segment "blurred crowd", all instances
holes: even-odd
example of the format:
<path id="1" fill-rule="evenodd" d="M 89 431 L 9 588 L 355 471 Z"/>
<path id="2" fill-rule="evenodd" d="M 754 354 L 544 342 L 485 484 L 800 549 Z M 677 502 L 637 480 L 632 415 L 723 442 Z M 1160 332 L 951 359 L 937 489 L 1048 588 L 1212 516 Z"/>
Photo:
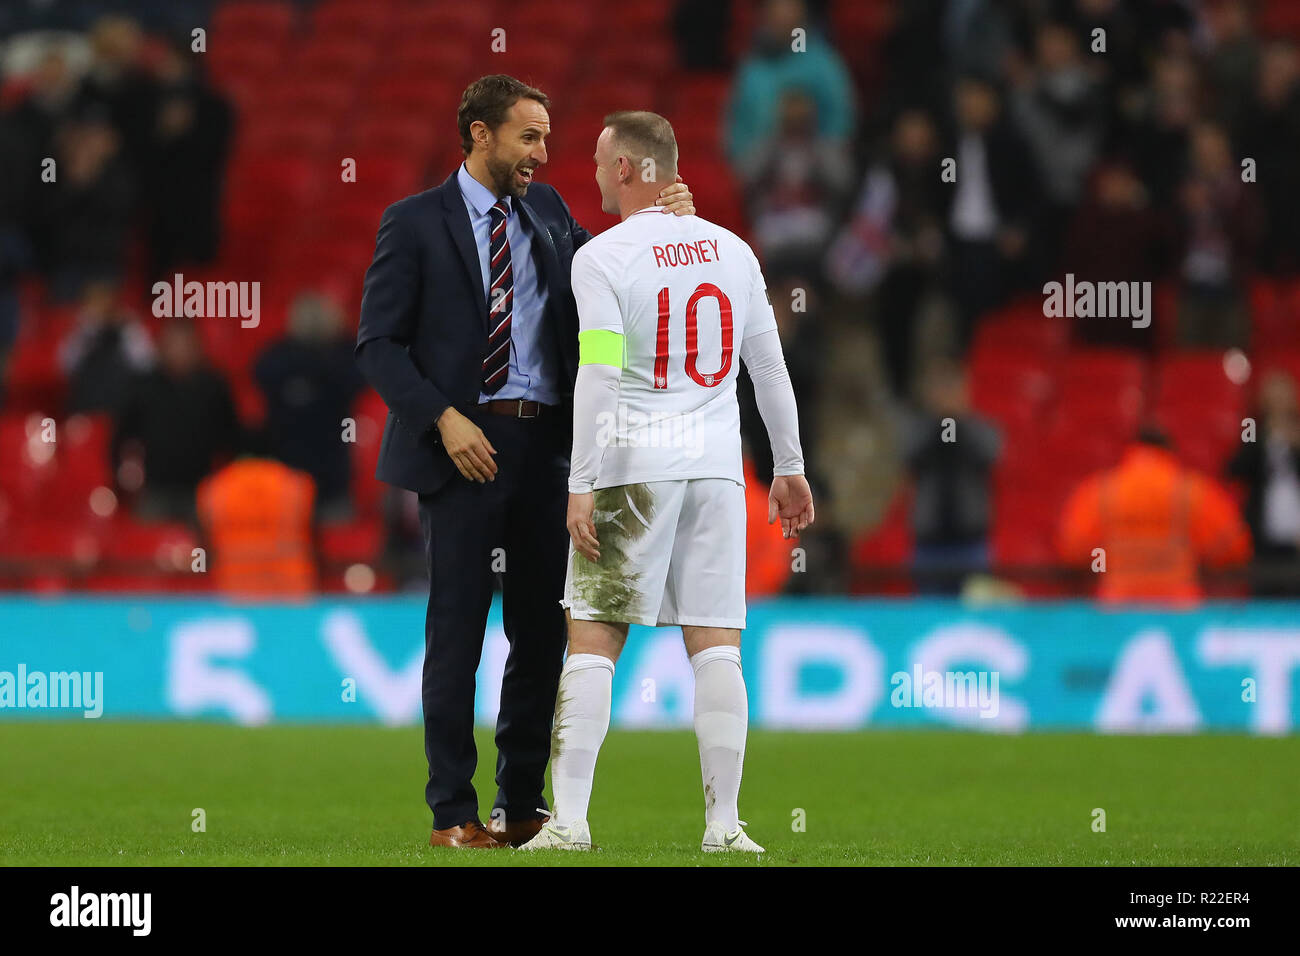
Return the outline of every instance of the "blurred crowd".
<path id="1" fill-rule="evenodd" d="M 997 423 L 971 410 L 964 371 L 981 323 L 1010 301 L 1038 298 L 1049 280 L 1140 280 L 1172 288 L 1149 327 L 1104 316 L 1073 317 L 1069 333 L 1074 346 L 1125 349 L 1146 357 L 1161 350 L 1251 350 L 1253 341 L 1247 281 L 1259 274 L 1294 278 L 1300 261 L 1300 67 L 1294 35 L 1262 36 L 1255 21 L 1262 5 L 1240 0 L 915 0 L 890 6 L 882 72 L 868 85 L 827 37 L 835 21 L 827 4 L 777 0 L 764 4 L 752 49 L 738 62 L 725 125 L 726 151 L 742 183 L 753 234 L 774 287 L 808 289 L 809 310 L 782 323 L 803 408 L 823 399 L 816 428 L 824 430 L 845 392 L 826 394 L 833 352 L 846 347 L 862 316 L 871 317 L 874 353 L 852 360 L 880 384 L 863 407 L 887 422 L 881 430 L 909 490 L 913 581 L 921 589 L 956 594 L 972 575 L 990 568 L 994 474 L 1004 446 Z M 1082 569 L 1095 562 L 1085 540 L 1112 553 L 1102 596 L 1179 598 L 1197 593 L 1200 568 L 1238 566 L 1253 554 L 1284 563 L 1255 581 L 1258 593 L 1300 593 L 1300 479 L 1294 380 L 1278 372 L 1258 388 L 1260 433 L 1245 440 L 1223 475 L 1202 476 L 1179 462 L 1177 444 L 1152 424 L 1134 434 L 1113 472 L 1122 485 L 1136 463 L 1163 477 L 1146 484 L 1133 507 L 1062 518 L 1057 558 Z M 1205 480 L 1216 507 L 1211 540 L 1199 538 L 1200 504 L 1183 515 L 1177 497 Z M 838 499 L 871 492 L 863 480 L 837 484 Z M 805 51 L 791 50 L 791 30 L 810 24 Z M 833 481 L 825 455 L 816 460 L 823 490 Z"/>
<path id="2" fill-rule="evenodd" d="M 988 317 L 1068 273 L 1083 281 L 1144 280 L 1170 287 L 1149 329 L 1109 318 L 1070 319 L 1071 342 L 1150 356 L 1164 349 L 1248 350 L 1254 345 L 1248 282 L 1257 275 L 1295 277 L 1300 264 L 1300 69 L 1295 36 L 1259 30 L 1259 4 L 1242 0 L 809 0 L 666 0 L 680 70 L 731 77 L 717 143 L 743 198 L 748 237 L 763 261 L 794 384 L 820 521 L 805 540 L 819 574 L 765 573 L 763 591 L 854 590 L 855 542 L 872 534 L 905 488 L 912 583 L 924 592 L 957 593 L 979 572 L 995 571 L 993 477 L 1007 445 L 997 420 L 972 409 L 968 386 L 970 354 Z M 127 305 L 142 297 L 122 284 L 205 267 L 220 253 L 224 171 L 240 116 L 208 79 L 188 32 L 148 31 L 126 14 L 87 20 L 84 4 L 41 3 L 8 10 L 0 120 L 0 397 L 5 358 L 22 322 L 20 287 L 39 278 L 49 302 L 75 304 L 77 320 L 57 349 L 66 411 L 109 414 L 114 476 L 145 475 L 132 506 L 142 519 L 195 520 L 201 482 L 242 455 L 278 462 L 313 479 L 307 522 L 345 520 L 350 513 L 350 451 L 338 429 L 363 390 L 348 345 L 355 320 L 338 301 L 309 288 L 298 290 L 284 336 L 256 356 L 253 374 L 266 406 L 265 421 L 250 428 L 192 322 L 172 319 L 156 331 Z M 1116 502 L 1138 488 L 1137 510 L 1111 502 L 1107 477 L 1080 488 L 1061 519 L 1059 562 L 1083 569 L 1094 559 L 1088 542 L 1104 540 L 1113 560 L 1106 587 L 1116 596 L 1194 596 L 1202 566 L 1237 566 L 1253 555 L 1292 568 L 1300 546 L 1300 425 L 1294 380 L 1279 372 L 1257 389 L 1258 430 L 1221 475 L 1197 475 L 1180 462 L 1176 445 L 1149 422 L 1115 463 Z M 420 575 L 410 504 L 394 495 L 383 508 L 397 581 Z M 771 461 L 749 390 L 741 383 L 751 471 L 770 481 Z M 837 40 L 836 23 L 866 11 L 879 42 L 866 58 Z M 1256 579 L 1259 593 L 1300 594 L 1300 573 Z M 34 172 L 50 157 L 57 171 L 37 190 Z M 740 45 L 717 42 L 750 25 Z"/>

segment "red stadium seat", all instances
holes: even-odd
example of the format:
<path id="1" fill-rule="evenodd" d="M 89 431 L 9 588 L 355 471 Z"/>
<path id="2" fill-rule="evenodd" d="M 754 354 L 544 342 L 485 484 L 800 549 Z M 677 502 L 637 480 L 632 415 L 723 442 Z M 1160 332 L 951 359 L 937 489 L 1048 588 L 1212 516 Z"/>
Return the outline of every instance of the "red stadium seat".
<path id="1" fill-rule="evenodd" d="M 256 109 L 259 115 L 281 116 L 286 117 L 311 114 L 319 118 L 328 117 L 342 118 L 347 112 L 356 98 L 357 86 L 349 81 L 332 78 L 301 76 L 283 78 L 264 94 Z"/>
<path id="2" fill-rule="evenodd" d="M 480 35 L 486 39 L 490 39 L 490 32 L 496 24 L 494 6 L 489 3 L 429 3 L 425 0 L 407 0 L 394 6 L 392 14 L 392 26 L 395 36 L 414 36 L 430 41 L 451 37 Z"/>
<path id="3" fill-rule="evenodd" d="M 339 135 L 338 124 L 329 118 L 306 113 L 287 116 L 263 114 L 253 115 L 238 133 L 237 147 L 239 155 L 273 155 L 299 157 L 309 161 L 326 154 Z"/>
<path id="4" fill-rule="evenodd" d="M 236 39 L 215 38 L 208 54 L 209 72 L 213 81 L 220 87 L 237 86 L 245 82 L 266 83 L 284 61 L 284 46 L 280 38 L 254 33 L 240 36 Z"/>
<path id="5" fill-rule="evenodd" d="M 597 46 L 595 50 L 594 68 L 603 75 L 616 76 L 622 71 L 630 72 L 639 77 L 647 77 L 658 85 L 670 77 L 676 67 L 676 56 L 673 48 L 667 40 L 651 40 L 639 35 L 633 35 L 628 41 L 609 40 Z M 638 108 L 631 104 L 621 108 Z"/>
<path id="6" fill-rule="evenodd" d="M 366 36 L 340 35 L 313 38 L 300 48 L 290 61 L 289 68 L 294 75 L 322 79 L 328 81 L 346 80 L 350 82 L 356 82 L 380 62 L 382 49 Z"/>
<path id="7" fill-rule="evenodd" d="M 345 524 L 324 524 L 320 530 L 320 553 L 323 561 L 341 565 L 356 563 L 375 563 L 381 555 L 384 541 L 381 521 L 377 518 L 355 520 Z"/>
<path id="8" fill-rule="evenodd" d="M 295 17 L 294 4 L 277 0 L 226 0 L 216 6 L 211 16 L 210 31 L 215 41 L 228 41 L 233 44 L 245 42 L 254 38 L 282 38 L 288 34 L 294 23 Z"/>
<path id="9" fill-rule="evenodd" d="M 0 488 L 5 491 L 10 504 L 17 510 L 17 517 L 29 515 L 54 478 L 57 469 L 56 458 L 58 426 L 56 421 L 54 433 L 56 443 L 43 440 L 48 433 L 44 421 L 51 416 L 39 411 L 31 412 L 7 412 L 0 415 L 0 461 L 5 464 L 0 470 Z"/>
<path id="10" fill-rule="evenodd" d="M 911 580 L 905 569 L 911 563 L 914 545 L 911 526 L 912 492 L 910 486 L 903 484 L 893 497 L 879 523 L 856 536 L 851 546 L 849 557 L 853 570 L 850 585 L 851 592 L 857 594 L 869 593 L 899 595 L 910 594 L 913 589 Z M 898 569 L 898 574 L 881 576 L 880 571 L 889 568 Z"/>
<path id="11" fill-rule="evenodd" d="M 76 520 L 68 521 L 52 516 L 29 516 L 12 523 L 0 541 L 0 558 L 11 559 L 19 558 L 46 565 L 56 565 L 83 569 L 93 567 L 100 560 L 103 544 L 95 525 Z"/>
<path id="12" fill-rule="evenodd" d="M 352 126 L 347 138 L 365 150 L 396 157 L 404 157 L 423 166 L 431 156 L 437 134 L 436 127 L 427 118 L 395 116 L 390 114 L 367 115 Z"/>
<path id="13" fill-rule="evenodd" d="M 1001 355 L 1015 354 L 1048 357 L 1060 354 L 1064 348 L 1068 335 L 1068 327 L 1063 319 L 1043 317 L 1040 303 L 1031 303 L 1031 309 L 1018 305 L 1005 308 L 984 317 L 976 328 L 972 351 L 972 361 L 981 361 L 986 352 Z"/>
<path id="14" fill-rule="evenodd" d="M 392 22 L 396 5 L 390 0 L 323 0 L 311 11 L 310 20 L 312 33 L 316 37 L 361 37 L 373 40 L 386 31 Z"/>
<path id="15" fill-rule="evenodd" d="M 1067 354 L 1062 373 L 1062 387 L 1089 386 L 1105 389 L 1129 387 L 1143 387 L 1145 366 L 1141 358 L 1126 350 L 1099 349 L 1076 349 Z"/>
<path id="16" fill-rule="evenodd" d="M 186 573 L 139 572 L 135 573 L 107 571 L 88 575 L 79 583 L 85 590 L 98 593 L 167 594 L 201 593 L 211 590 L 210 576 L 206 574 Z"/>
<path id="17" fill-rule="evenodd" d="M 1156 371 L 1156 406 L 1161 407 L 1168 404 L 1194 405 L 1201 404 L 1238 408 L 1242 399 L 1242 386 L 1228 377 L 1225 367 L 1225 353 L 1219 350 L 1170 353 L 1159 360 Z"/>
<path id="18" fill-rule="evenodd" d="M 305 243 L 313 243 L 321 236 L 336 237 L 337 241 L 348 243 L 353 251 L 360 251 L 364 264 L 368 264 L 378 227 L 384 208 L 405 194 L 400 192 L 392 192 L 379 199 L 364 197 L 322 205 L 312 210 L 292 232 Z"/>
<path id="19" fill-rule="evenodd" d="M 128 563 L 144 568 L 165 571 L 190 571 L 193 550 L 199 543 L 195 532 L 189 525 L 178 522 L 156 523 L 141 523 L 123 514 L 113 524 L 105 542 L 104 557 L 110 562 Z"/>
<path id="20" fill-rule="evenodd" d="M 429 122 L 440 116 L 449 117 L 443 124 L 447 136 L 454 130 L 454 116 L 461 92 L 443 79 L 429 74 L 427 68 L 416 70 L 400 70 L 400 64 L 395 64 L 393 68 L 376 77 L 362 92 L 356 103 L 363 115 L 370 117 L 388 116 L 408 120 L 412 117 L 430 117 Z"/>
<path id="21" fill-rule="evenodd" d="M 572 78 L 578 66 L 570 52 L 582 42 L 577 39 L 560 43 L 536 43 L 530 38 L 529 44 L 521 48 L 511 48 L 503 56 L 503 69 L 524 82 L 539 88 L 551 97 L 553 108 L 558 107 L 560 100 L 565 97 Z"/>
<path id="22" fill-rule="evenodd" d="M 381 439 L 388 412 L 387 406 L 375 391 L 367 389 L 355 403 L 353 414 L 357 424 L 357 441 L 352 450 L 352 474 L 351 487 L 353 500 L 363 516 L 377 513 L 384 494 L 384 486 L 375 477 Z"/>

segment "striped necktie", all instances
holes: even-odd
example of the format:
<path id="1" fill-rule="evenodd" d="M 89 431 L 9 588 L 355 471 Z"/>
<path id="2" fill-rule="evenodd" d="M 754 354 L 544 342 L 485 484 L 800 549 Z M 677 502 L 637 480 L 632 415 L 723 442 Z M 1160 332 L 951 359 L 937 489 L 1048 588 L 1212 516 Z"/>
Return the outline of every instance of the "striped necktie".
<path id="1" fill-rule="evenodd" d="M 511 320 L 513 308 L 513 280 L 510 249 L 507 236 L 506 221 L 509 210 L 507 200 L 502 198 L 490 210 L 489 268 L 490 282 L 488 297 L 489 323 L 490 330 L 487 355 L 482 364 L 482 391 L 488 394 L 496 393 L 507 380 L 510 358 Z"/>

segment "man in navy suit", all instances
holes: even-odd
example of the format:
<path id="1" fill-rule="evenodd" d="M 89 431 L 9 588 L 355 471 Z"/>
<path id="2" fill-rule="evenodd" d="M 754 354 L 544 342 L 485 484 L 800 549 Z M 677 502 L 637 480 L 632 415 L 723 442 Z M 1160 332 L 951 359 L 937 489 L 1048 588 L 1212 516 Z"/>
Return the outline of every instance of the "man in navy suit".
<path id="1" fill-rule="evenodd" d="M 389 407 L 376 473 L 381 480 L 418 492 L 430 582 L 422 688 L 428 779 L 425 796 L 434 816 L 431 846 L 493 848 L 524 843 L 539 830 L 546 813 L 543 791 L 554 705 L 566 639 L 561 600 L 569 542 L 565 522 L 572 419 L 571 398 L 578 365 L 577 314 L 570 286 L 571 257 L 589 237 L 554 188 L 532 180 L 547 158 L 545 139 L 550 129 L 547 96 L 507 75 L 482 76 L 465 90 L 457 116 L 465 163 L 441 185 L 399 201 L 384 210 L 373 260 L 366 274 L 357 345 L 358 365 Z M 502 572 L 504 628 L 511 647 L 504 672 L 496 732 L 498 788 L 489 830 L 482 825 L 472 778 L 478 759 L 473 735 L 475 682 L 496 572 Z M 689 191 L 680 183 L 667 188 L 659 201 L 678 215 L 694 213 Z"/>

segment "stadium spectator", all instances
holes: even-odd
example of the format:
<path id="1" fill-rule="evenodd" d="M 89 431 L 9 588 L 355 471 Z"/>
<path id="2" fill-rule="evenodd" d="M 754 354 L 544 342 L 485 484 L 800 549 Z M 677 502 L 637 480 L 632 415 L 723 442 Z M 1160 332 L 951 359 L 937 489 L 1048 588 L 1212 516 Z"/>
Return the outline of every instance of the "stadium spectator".
<path id="1" fill-rule="evenodd" d="M 1150 204 L 1145 187 L 1125 162 L 1108 162 L 1097 166 L 1088 196 L 1074 216 L 1066 236 L 1063 261 L 1078 280 L 1098 282 L 1157 281 L 1168 272 L 1173 242 L 1172 227 L 1167 216 Z M 1149 328 L 1135 328 L 1132 323 L 1109 316 L 1074 316 L 1073 335 L 1078 343 L 1093 346 L 1127 346 L 1151 350 L 1157 343 Z M 1153 318 L 1158 328 L 1160 317 Z"/>
<path id="2" fill-rule="evenodd" d="M 1018 276 L 1022 276 L 1030 249 L 1032 220 L 1038 197 L 1037 177 L 1025 143 L 1016 131 L 1001 118 L 1001 101 L 995 88 L 989 81 L 970 75 L 958 81 L 954 89 L 955 127 L 943 155 L 956 159 L 956 183 L 951 187 L 947 223 L 950 236 L 949 259 L 951 290 L 957 312 L 957 342 L 964 352 L 980 315 L 1002 302 Z"/>
<path id="3" fill-rule="evenodd" d="M 32 190 L 25 188 L 22 178 L 24 168 L 24 155 L 10 118 L 0 114 L 0 404 L 4 398 L 9 355 L 18 334 L 20 315 L 19 280 L 32 264 L 32 252 L 27 232 L 27 210 Z"/>
<path id="4" fill-rule="evenodd" d="M 43 205 L 38 241 L 54 298 L 60 302 L 78 299 L 87 284 L 94 281 L 121 281 L 135 198 L 130 169 L 122 154 L 118 135 L 104 117 L 92 110 L 65 125 L 58 134 L 57 181 L 48 184 L 49 198 Z"/>
<path id="5" fill-rule="evenodd" d="M 737 163 L 737 171 L 744 187 L 756 249 L 770 271 L 795 269 L 814 276 L 820 274 L 821 262 L 843 203 L 848 198 L 853 170 L 844 140 L 817 134 L 816 102 L 799 91 L 787 91 L 780 101 L 778 127 L 775 135 L 747 152 Z"/>
<path id="6" fill-rule="evenodd" d="M 1266 219 L 1259 264 L 1273 273 L 1295 272 L 1300 266 L 1300 217 L 1294 213 L 1300 206 L 1300 138 L 1300 61 L 1293 41 L 1279 38 L 1264 48 L 1255 91 L 1240 115 L 1237 138 L 1242 156 L 1253 158 L 1256 163 L 1256 181 L 1252 188 L 1259 190 Z"/>
<path id="7" fill-rule="evenodd" d="M 1257 431 L 1253 441 L 1245 441 L 1228 466 L 1228 475 L 1245 483 L 1248 495 L 1245 507 L 1245 516 L 1252 533 L 1259 565 L 1256 572 L 1255 593 L 1263 595 L 1297 595 L 1300 591 L 1300 419 L 1295 380 L 1285 372 L 1273 372 L 1263 379 L 1259 393 L 1259 409 L 1254 415 Z"/>
<path id="8" fill-rule="evenodd" d="M 1044 229 L 1040 238 L 1053 246 L 1044 253 L 1049 269 L 1055 262 L 1054 252 L 1060 227 L 1083 196 L 1087 175 L 1105 138 L 1105 110 L 1100 85 L 1085 64 L 1074 32 L 1065 24 L 1049 22 L 1039 27 L 1035 39 L 1035 59 L 1032 68 L 1015 55 L 1009 59 L 1012 86 L 1008 98 L 1008 111 L 1033 152 L 1042 188 L 1045 217 L 1051 228 Z"/>
<path id="9" fill-rule="evenodd" d="M 109 14 L 96 21 L 90 32 L 91 62 L 79 88 L 78 101 L 81 111 L 92 110 L 104 116 L 118 132 L 130 169 L 135 172 L 141 169 L 149 150 L 157 84 L 140 62 L 145 38 L 139 23 L 129 16 Z"/>
<path id="10" fill-rule="evenodd" d="M 233 121 L 231 109 L 225 98 L 208 87 L 203 78 L 199 61 L 185 40 L 175 40 L 165 45 L 157 69 L 158 84 L 148 144 L 142 160 L 141 174 L 149 184 L 147 200 L 151 255 L 151 278 L 165 277 L 176 267 L 208 264 L 217 255 L 219 241 L 220 203 Z"/>
<path id="11" fill-rule="evenodd" d="M 719 38 L 729 35 L 732 22 L 732 0 L 714 0 L 706 5 L 693 0 L 678 0 L 673 13 L 671 23 L 680 64 L 684 69 L 713 71 L 725 69 L 731 62 L 726 43 L 719 43 Z"/>
<path id="12" fill-rule="evenodd" d="M 40 160 L 54 155 L 56 134 L 62 125 L 74 115 L 79 102 L 79 85 L 77 77 L 69 65 L 66 53 L 60 46 L 51 46 L 42 56 L 28 79 L 26 94 L 9 114 L 9 130 L 16 138 L 12 141 L 15 148 L 21 148 L 28 169 L 38 167 Z"/>
<path id="13" fill-rule="evenodd" d="M 938 286 L 944 246 L 943 223 L 946 187 L 935 174 L 939 161 L 937 131 L 930 116 L 918 108 L 902 112 L 894 123 L 888 153 L 869 166 L 854 213 L 838 235 L 829 253 L 827 270 L 840 293 L 854 295 L 875 291 L 877 319 L 884 365 L 896 398 L 901 402 L 909 397 L 912 377 L 914 333 L 921 301 L 927 290 Z"/>
<path id="14" fill-rule="evenodd" d="M 194 494 L 199 483 L 221 459 L 239 453 L 242 433 L 230 390 L 224 378 L 205 361 L 196 327 L 184 319 L 173 319 L 165 324 L 159 342 L 159 362 L 156 368 L 133 377 L 116 421 L 113 448 L 115 472 L 123 474 L 122 464 L 138 459 L 144 471 L 144 485 L 136 510 L 140 518 L 183 520 L 194 517 Z"/>
<path id="15" fill-rule="evenodd" d="M 850 76 L 837 50 L 814 27 L 803 0 L 766 0 L 763 6 L 762 19 L 752 50 L 739 66 L 728 104 L 726 127 L 727 153 L 734 163 L 742 160 L 751 150 L 761 147 L 777 131 L 783 94 L 798 89 L 815 102 L 818 138 L 848 142 L 854 130 L 855 99 Z"/>
<path id="16" fill-rule="evenodd" d="M 239 597 L 272 596 L 281 598 L 308 595 L 316 585 L 312 523 L 315 490 L 311 477 L 274 460 L 246 457 L 230 463 L 202 481 L 197 491 L 197 514 L 209 549 L 208 568 L 217 591 Z"/>
<path id="17" fill-rule="evenodd" d="M 155 353 L 152 341 L 142 322 L 118 301 L 118 288 L 111 283 L 93 282 L 84 290 L 76 326 L 60 345 L 59 362 L 68 384 L 66 412 L 116 412 L 121 406 L 133 376 L 146 372 L 153 364 Z"/>
<path id="18" fill-rule="evenodd" d="M 918 589 L 926 593 L 958 594 L 966 576 L 986 569 L 988 562 L 988 538 L 992 525 L 990 486 L 991 471 L 1002 450 L 999 430 L 970 410 L 965 371 L 958 362 L 942 358 L 931 361 L 922 378 L 922 411 L 915 416 L 903 440 L 904 459 L 914 483 L 912 522 L 915 544 L 913 568 Z"/>
<path id="19" fill-rule="evenodd" d="M 1211 479 L 1181 464 L 1170 448 L 1168 437 L 1156 428 L 1144 427 L 1125 451 L 1119 465 L 1087 478 L 1071 493 L 1063 511 L 1059 531 L 1059 553 L 1067 563 L 1097 571 L 1097 596 L 1106 603 L 1137 600 L 1189 604 L 1202 596 L 1198 575 L 1200 566 L 1220 568 L 1243 563 L 1251 557 L 1251 537 L 1230 496 Z"/>
<path id="20" fill-rule="evenodd" d="M 1186 56 L 1166 55 L 1156 60 L 1151 70 L 1151 81 L 1138 116 L 1124 132 L 1122 145 L 1132 160 L 1156 206 L 1173 209 L 1176 204 L 1178 187 L 1186 175 L 1192 128 L 1198 117 L 1198 82 L 1194 64 Z"/>
<path id="21" fill-rule="evenodd" d="M 1067 433 L 1075 409 L 1051 383 L 1060 357 L 1071 363 L 1078 345 L 1142 347 L 1162 367 L 1172 346 L 1253 342 L 1255 364 L 1294 345 L 1294 287 L 1300 252 L 1300 66 L 1284 0 L 1141 0 L 889 0 L 867 7 L 857 2 L 674 3 L 644 9 L 647 45 L 629 89 L 653 89 L 653 107 L 674 118 L 730 92 L 719 150 L 707 124 L 691 123 L 692 156 L 708 161 L 707 193 L 739 177 L 763 160 L 783 191 L 761 199 L 740 232 L 750 240 L 840 211 L 822 200 L 818 147 L 776 145 L 782 123 L 814 101 L 819 144 L 835 116 L 843 120 L 830 140 L 838 164 L 846 141 L 864 145 L 859 201 L 826 256 L 811 256 L 788 281 L 808 290 L 807 313 L 796 313 L 786 357 L 804 405 L 804 446 L 836 452 L 839 501 L 821 515 L 817 532 L 858 533 L 879 514 L 896 478 L 878 436 L 892 402 L 879 402 L 863 316 L 876 321 L 882 379 L 902 398 L 913 385 L 917 354 L 947 345 L 912 337 L 931 318 L 934 288 L 950 292 L 962 345 L 977 333 L 976 395 L 1007 428 L 1017 480 L 1055 482 L 1069 465 L 1045 462 L 1033 447 L 1050 421 Z M 241 278 L 248 262 L 318 281 L 321 269 L 348 283 L 348 245 L 369 246 L 378 210 L 402 191 L 368 176 L 354 189 L 318 191 L 293 168 L 333 169 L 338 145 L 320 146 L 321 129 L 366 142 L 410 168 L 433 169 L 439 154 L 408 120 L 318 97 L 342 78 L 343 44 L 323 43 L 314 12 L 297 3 L 284 39 L 246 37 L 206 0 L 121 0 L 128 17 L 101 18 L 102 4 L 33 1 L 0 5 L 5 82 L 0 92 L 0 377 L 8 422 L 34 411 L 106 403 L 123 351 L 111 345 L 116 315 L 94 333 L 81 326 L 56 350 L 67 310 L 97 286 L 187 268 L 216 246 L 218 221 L 230 221 L 234 239 L 212 264 L 222 278 Z M 1038 293 L 1053 240 L 1063 253 L 1054 265 L 1082 280 L 1177 278 L 1172 298 L 1157 292 L 1154 330 L 1107 319 L 1032 322 L 1034 304 L 1008 301 L 1018 287 Z M 604 58 L 550 67 L 531 36 L 512 40 L 511 52 L 553 82 L 557 97 L 595 115 Z M 249 151 L 228 195 L 221 194 L 224 151 L 208 90 L 238 105 L 239 119 L 293 148 Z M 1010 561 L 1036 560 L 1045 530 L 1060 523 L 1043 494 L 1025 499 L 1036 514 L 999 518 Z M 213 87 L 190 69 L 188 42 L 165 47 L 171 28 L 208 26 Z M 398 82 L 357 57 L 359 103 Z M 809 535 L 810 575 L 793 575 L 786 592 L 829 581 Z M 974 120 L 934 133 L 927 117 L 947 116 L 963 100 Z M 278 129 L 289 84 L 313 104 Z M 566 192 L 579 220 L 596 216 L 576 187 Z M 58 159 L 56 182 L 32 178 L 45 156 Z M 1266 440 L 1239 455 L 1268 471 Z M 439 99 L 458 91 L 420 82 L 411 93 Z M 547 172 L 568 183 L 568 161 L 558 150 Z M 790 292 L 766 257 L 774 301 Z M 947 156 L 959 161 L 952 183 L 933 174 Z M 329 224 L 321 257 L 303 239 Z M 745 63 L 728 78 L 702 73 L 727 66 L 735 55 Z M 795 26 L 808 30 L 808 51 L 793 52 Z M 660 55 L 675 37 L 683 71 Z M 1098 127 L 1106 134 L 1088 163 L 1076 146 L 1091 147 Z M 767 442 L 755 439 L 750 448 L 761 474 Z M 703 216 L 720 207 L 734 217 L 731 199 L 705 202 Z M 1254 181 L 1240 182 L 1245 158 L 1256 161 Z M 1105 53 L 1090 50 L 1098 27 L 1105 29 Z M 1077 205 L 1058 189 L 1085 184 Z M 757 13 L 757 38 L 737 33 Z M 1273 560 L 1258 526 L 1262 568 Z M 778 153 L 798 176 L 777 176 Z M 278 309 L 261 330 L 274 342 Z M 13 447 L 0 471 L 17 474 Z M 846 448 L 873 448 L 849 463 Z M 835 296 L 812 280 L 830 276 Z M 73 341 L 87 350 L 72 366 Z M 1073 321 L 1068 344 L 1056 333 Z M 1040 194 L 1040 166 L 1051 201 Z"/>
<path id="22" fill-rule="evenodd" d="M 1182 256 L 1179 343 L 1186 347 L 1245 347 L 1250 336 L 1244 296 L 1244 277 L 1249 271 L 1262 226 L 1257 197 L 1243 180 L 1224 129 L 1216 124 L 1202 123 L 1195 129 L 1191 144 L 1191 170 L 1181 190 Z"/>
<path id="23" fill-rule="evenodd" d="M 1234 126 L 1243 107 L 1248 103 L 1257 73 L 1260 53 L 1253 31 L 1250 12 L 1243 0 L 1212 0 L 1203 7 L 1204 32 L 1209 51 L 1207 70 L 1208 87 L 1214 92 L 1214 110 L 1216 118 L 1230 128 Z"/>
<path id="24" fill-rule="evenodd" d="M 1139 94 L 1146 80 L 1146 68 L 1144 44 L 1147 40 L 1149 10 L 1138 8 L 1124 0 L 1077 0 L 1067 8 L 1059 3 L 1053 12 L 1073 30 L 1090 68 L 1104 85 L 1105 107 L 1110 113 L 1108 125 L 1114 133 L 1113 125 L 1135 94 Z M 1098 30 L 1104 31 L 1105 56 L 1090 57 Z"/>
<path id="25" fill-rule="evenodd" d="M 935 114 L 945 110 L 951 97 L 952 76 L 980 71 L 949 69 L 947 59 L 950 42 L 946 40 L 945 19 L 948 14 L 960 14 L 955 6 L 938 0 L 898 4 L 893 11 L 892 25 L 882 42 L 879 55 L 887 81 L 880 92 L 879 115 L 893 116 L 907 108 L 921 108 Z M 863 108 L 871 109 L 868 102 Z"/>
<path id="26" fill-rule="evenodd" d="M 1007 58 L 1014 50 L 1019 23 L 1011 5 L 994 0 L 960 0 L 960 2 L 940 4 L 937 12 L 942 18 L 937 30 L 942 42 L 941 53 L 943 61 L 955 75 L 973 73 L 991 76 L 1002 68 Z M 922 69 L 933 69 L 933 60 L 913 65 Z"/>
<path id="27" fill-rule="evenodd" d="M 349 446 L 341 439 L 344 419 L 350 415 L 353 403 L 364 383 L 353 356 L 353 348 L 345 329 L 341 308 L 325 297 L 309 293 L 298 296 L 290 310 L 287 336 L 265 350 L 254 365 L 254 377 L 267 400 L 266 430 L 270 453 L 288 466 L 310 474 L 316 483 L 318 508 L 323 519 L 345 516 L 350 510 L 348 495 L 350 472 Z"/>

